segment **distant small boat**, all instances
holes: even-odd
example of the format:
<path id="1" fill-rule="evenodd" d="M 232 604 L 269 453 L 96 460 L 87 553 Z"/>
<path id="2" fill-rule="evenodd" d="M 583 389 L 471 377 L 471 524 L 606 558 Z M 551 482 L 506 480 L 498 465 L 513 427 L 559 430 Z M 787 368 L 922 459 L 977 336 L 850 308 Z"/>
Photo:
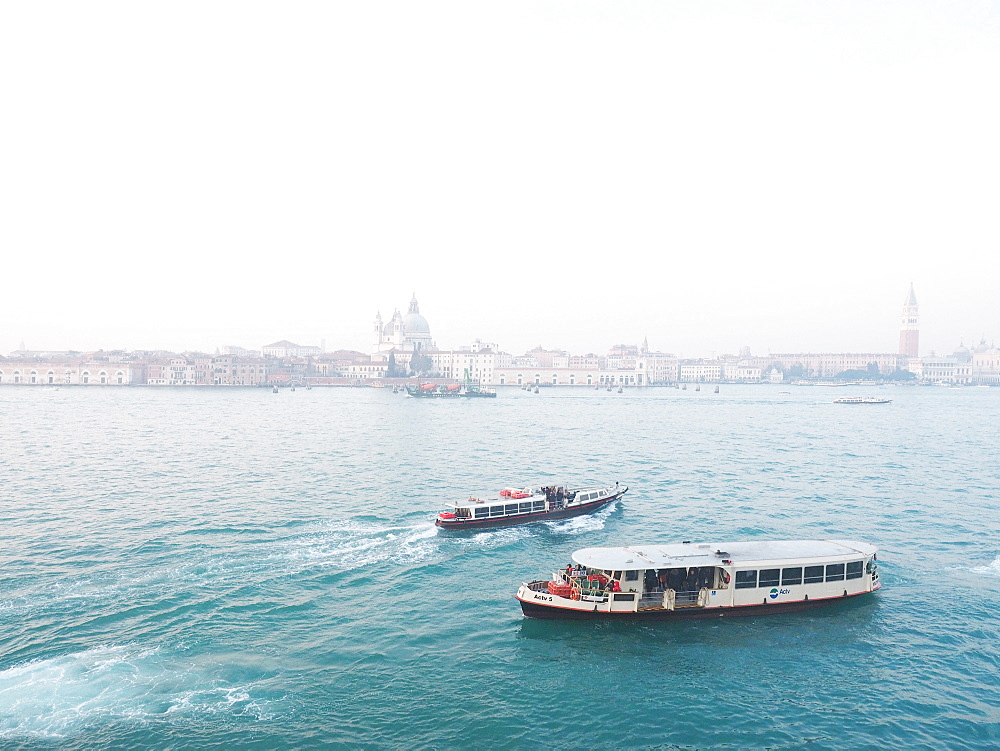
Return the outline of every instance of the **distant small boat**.
<path id="1" fill-rule="evenodd" d="M 697 385 L 694 390 L 700 392 L 700 385 Z"/>
<path id="2" fill-rule="evenodd" d="M 687 385 L 685 384 L 681 386 L 682 391 L 683 390 L 687 390 Z"/>
<path id="3" fill-rule="evenodd" d="M 535 385 L 534 389 L 534 393 L 537 394 L 539 393 L 539 389 L 538 385 Z"/>
<path id="4" fill-rule="evenodd" d="M 618 393 L 620 394 L 623 393 L 623 386 L 620 385 L 618 389 Z"/>
<path id="5" fill-rule="evenodd" d="M 718 394 L 720 391 L 720 390 L 719 386 L 715 386 L 714 391 L 714 393 Z"/>
<path id="6" fill-rule="evenodd" d="M 272 390 L 272 393 L 278 393 L 279 391 L 278 387 L 276 386 L 274 386 Z"/>
<path id="7" fill-rule="evenodd" d="M 884 404 L 891 403 L 892 399 L 887 399 L 875 397 L 868 397 L 852 396 L 850 397 L 843 397 L 835 399 L 833 403 L 840 404 Z"/>

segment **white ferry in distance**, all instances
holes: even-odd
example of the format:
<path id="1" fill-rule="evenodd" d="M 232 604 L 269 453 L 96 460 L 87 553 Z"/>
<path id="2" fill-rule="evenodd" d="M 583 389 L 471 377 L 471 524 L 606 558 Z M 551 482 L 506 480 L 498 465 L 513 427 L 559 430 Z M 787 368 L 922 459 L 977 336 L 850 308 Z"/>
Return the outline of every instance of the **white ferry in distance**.
<path id="1" fill-rule="evenodd" d="M 849 397 L 841 397 L 834 400 L 834 403 L 839 404 L 883 404 L 892 403 L 891 399 L 872 397 L 851 396 Z"/>
<path id="2" fill-rule="evenodd" d="M 522 584 L 516 595 L 526 616 L 542 618 L 639 618 L 643 619 L 729 617 L 794 611 L 873 592 L 880 588 L 875 545 L 846 540 L 795 540 L 791 541 L 750 541 L 721 544 L 693 543 L 658 544 L 582 549 L 572 554 L 572 564 L 552 574 L 552 578 Z"/>
<path id="3" fill-rule="evenodd" d="M 572 487 L 556 484 L 537 487 L 509 488 L 500 491 L 496 499 L 486 499 L 474 496 L 465 501 L 451 503 L 449 509 L 438 514 L 434 524 L 443 529 L 473 529 L 513 525 L 522 523 L 565 519 L 590 512 L 619 499 L 629 488 L 616 482 L 613 486 L 584 486 Z"/>

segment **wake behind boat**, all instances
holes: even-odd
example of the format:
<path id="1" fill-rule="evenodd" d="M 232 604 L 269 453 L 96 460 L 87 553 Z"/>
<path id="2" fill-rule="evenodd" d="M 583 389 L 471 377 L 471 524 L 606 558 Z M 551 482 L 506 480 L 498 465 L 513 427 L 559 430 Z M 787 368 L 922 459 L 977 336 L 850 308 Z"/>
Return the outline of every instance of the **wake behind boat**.
<path id="1" fill-rule="evenodd" d="M 872 592 L 880 589 L 875 546 L 862 542 L 835 540 L 795 540 L 791 541 L 754 541 L 717 544 L 661 544 L 581 549 L 572 554 L 573 564 L 553 574 L 551 579 L 523 583 L 515 595 L 525 616 L 544 618 L 642 618 L 717 617 L 792 611 Z"/>
<path id="2" fill-rule="evenodd" d="M 620 498 L 628 490 L 628 486 L 621 486 L 616 482 L 614 486 L 588 486 L 572 487 L 561 485 L 507 489 L 500 491 L 497 499 L 488 499 L 472 496 L 468 500 L 450 504 L 449 509 L 438 514 L 434 524 L 443 529 L 474 529 L 514 525 L 528 522 L 564 519 L 591 512 Z"/>

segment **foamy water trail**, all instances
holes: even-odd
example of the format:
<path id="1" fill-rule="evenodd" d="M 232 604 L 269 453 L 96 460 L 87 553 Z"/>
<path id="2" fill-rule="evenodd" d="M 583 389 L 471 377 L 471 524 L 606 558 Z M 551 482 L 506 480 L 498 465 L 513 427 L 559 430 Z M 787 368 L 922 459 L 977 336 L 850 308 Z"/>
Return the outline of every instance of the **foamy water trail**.
<path id="1" fill-rule="evenodd" d="M 292 539 L 278 546 L 267 558 L 270 564 L 287 573 L 294 574 L 308 569 L 325 568 L 352 570 L 383 562 L 409 562 L 426 560 L 438 550 L 436 527 L 430 522 L 408 527 L 371 525 L 352 522 L 341 522 L 321 532 Z"/>
<path id="2" fill-rule="evenodd" d="M 1000 554 L 991 563 L 981 566 L 971 568 L 970 571 L 977 574 L 1000 578 Z"/>
<path id="3" fill-rule="evenodd" d="M 569 519 L 545 523 L 549 528 L 551 532 L 576 535 L 597 531 L 603 529 L 608 518 L 616 506 L 617 502 L 590 514 L 574 517 Z"/>
<path id="4" fill-rule="evenodd" d="M 197 715 L 215 715 L 246 716 L 256 720 L 269 717 L 271 701 L 255 696 L 255 684 L 228 681 L 224 675 L 225 667 L 163 654 L 158 647 L 125 644 L 101 646 L 57 657 L 21 663 L 0 672 L 0 739 L 59 738 L 68 736 L 87 726 L 117 721 L 140 723 L 169 717 L 189 717 Z"/>

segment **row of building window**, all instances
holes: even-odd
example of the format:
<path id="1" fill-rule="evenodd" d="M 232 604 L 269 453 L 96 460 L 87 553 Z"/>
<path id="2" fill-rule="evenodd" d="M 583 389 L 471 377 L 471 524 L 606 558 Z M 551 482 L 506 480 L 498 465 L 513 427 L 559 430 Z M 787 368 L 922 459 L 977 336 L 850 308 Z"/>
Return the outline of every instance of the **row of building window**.
<path id="1" fill-rule="evenodd" d="M 29 374 L 22 375 L 19 371 L 14 371 L 11 382 L 16 384 L 25 383 L 33 384 L 42 383 L 54 384 L 59 383 L 70 383 L 72 378 L 72 371 L 65 371 L 63 382 L 56 382 L 57 374 L 51 370 L 41 376 L 37 371 L 33 371 Z M 80 374 L 81 383 L 86 384 L 90 384 L 90 374 L 88 370 Z M 102 371 L 99 375 L 100 383 L 104 384 L 110 382 L 107 372 Z M 124 384 L 124 374 L 119 370 L 116 374 L 117 384 Z M 4 372 L 0 370 L 0 385 L 6 381 L 6 376 Z M 42 380 L 38 380 L 40 376 Z"/>
<path id="2" fill-rule="evenodd" d="M 761 570 L 737 571 L 735 577 L 735 588 L 740 589 L 764 587 L 769 588 L 773 587 L 839 581 L 862 578 L 863 572 L 863 561 L 854 562 L 814 566 L 766 569 Z"/>

